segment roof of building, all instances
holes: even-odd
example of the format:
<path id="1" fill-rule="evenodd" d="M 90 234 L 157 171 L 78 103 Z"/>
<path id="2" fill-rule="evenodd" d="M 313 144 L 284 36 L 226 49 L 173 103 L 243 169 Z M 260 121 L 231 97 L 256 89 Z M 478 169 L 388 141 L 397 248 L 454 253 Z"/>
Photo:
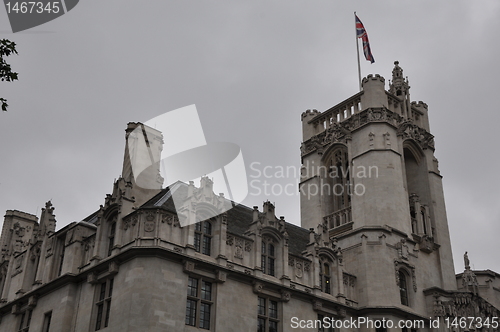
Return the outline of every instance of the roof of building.
<path id="1" fill-rule="evenodd" d="M 240 236 L 244 236 L 245 232 L 250 228 L 250 225 L 253 221 L 253 208 L 230 201 L 233 207 L 227 211 L 227 218 L 228 222 L 227 227 L 227 232 Z M 176 210 L 172 194 L 174 192 L 182 195 L 188 191 L 188 185 L 182 182 L 178 181 L 163 189 L 163 190 L 141 206 L 141 208 L 146 208 L 159 207 L 176 214 Z M 303 228 L 285 221 L 285 229 L 289 236 L 289 253 L 296 255 L 300 255 L 305 250 L 309 240 L 309 230 Z"/>

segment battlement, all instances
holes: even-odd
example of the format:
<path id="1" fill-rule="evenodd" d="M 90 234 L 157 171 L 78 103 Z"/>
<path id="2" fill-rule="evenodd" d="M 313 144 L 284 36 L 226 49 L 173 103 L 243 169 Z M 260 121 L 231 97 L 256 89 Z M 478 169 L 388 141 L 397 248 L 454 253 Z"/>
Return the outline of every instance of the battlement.
<path id="1" fill-rule="evenodd" d="M 428 109 L 428 105 L 425 102 L 421 101 L 415 102 L 417 101 L 412 101 L 411 104 L 412 107 L 422 107 L 426 109 L 426 110 Z"/>
<path id="2" fill-rule="evenodd" d="M 379 81 L 385 84 L 385 78 L 378 74 L 372 75 L 374 74 L 369 74 L 367 77 L 363 78 L 362 83 L 362 85 L 370 81 Z"/>
<path id="3" fill-rule="evenodd" d="M 307 117 L 313 117 L 321 113 L 318 110 L 314 109 L 309 109 L 302 113 L 301 118 L 302 120 Z"/>
<path id="4" fill-rule="evenodd" d="M 138 126 L 143 124 L 140 122 L 130 122 L 126 124 L 128 125 L 127 126 L 126 131 L 135 129 Z"/>

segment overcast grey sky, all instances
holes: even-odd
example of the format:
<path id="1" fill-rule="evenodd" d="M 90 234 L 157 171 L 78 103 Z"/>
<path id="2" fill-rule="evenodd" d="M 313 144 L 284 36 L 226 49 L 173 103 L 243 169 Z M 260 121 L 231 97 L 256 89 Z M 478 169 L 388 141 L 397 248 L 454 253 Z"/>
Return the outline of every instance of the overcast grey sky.
<path id="1" fill-rule="evenodd" d="M 41 206 L 51 199 L 56 209 L 58 228 L 83 218 L 97 209 L 121 172 L 124 147 L 124 130 L 128 121 L 145 121 L 158 115 L 193 103 L 197 106 L 207 141 L 225 141 L 240 144 L 250 177 L 254 173 L 247 167 L 254 162 L 272 166 L 300 166 L 301 113 L 310 107 L 323 111 L 357 92 L 357 71 L 353 12 L 357 11 L 367 30 L 376 63 L 361 61 L 362 76 L 377 72 L 389 80 L 394 60 L 398 60 L 410 82 L 412 99 L 428 102 L 431 127 L 443 180 L 456 269 L 463 271 L 463 254 L 467 249 L 473 269 L 492 269 L 500 272 L 498 235 L 500 231 L 500 159 L 496 134 L 500 117 L 497 104 L 500 45 L 495 39 L 500 27 L 500 4 L 499 0 L 409 1 L 276 1 L 166 1 L 86 0 L 58 19 L 24 32 L 12 34 L 5 10 L 0 8 L 0 38 L 9 38 L 17 43 L 20 55 L 7 58 L 14 70 L 20 72 L 20 81 L 13 83 L 0 82 L 0 96 L 9 99 L 9 113 L 0 113 L 0 211 L 15 209 L 39 215 Z M 277 213 L 293 223 L 299 224 L 299 196 L 256 196 L 252 189 L 244 204 L 262 206 L 262 201 L 268 199 L 276 203 Z M 295 183 L 296 178 L 274 179 L 282 184 Z"/>

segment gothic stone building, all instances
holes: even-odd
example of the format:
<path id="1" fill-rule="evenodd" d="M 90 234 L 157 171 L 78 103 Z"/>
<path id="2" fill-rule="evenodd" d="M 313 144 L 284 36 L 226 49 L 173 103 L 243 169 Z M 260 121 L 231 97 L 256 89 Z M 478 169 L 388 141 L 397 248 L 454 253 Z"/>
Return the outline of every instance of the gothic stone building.
<path id="1" fill-rule="evenodd" d="M 162 190 L 157 170 L 150 170 L 151 181 L 158 189 L 144 190 L 135 183 L 126 149 L 122 176 L 114 183 L 113 191 L 98 210 L 83 220 L 57 230 L 54 209 L 49 201 L 39 217 L 15 210 L 6 211 L 0 242 L 0 331 L 66 332 L 106 331 L 110 332 L 221 331 L 499 331 L 495 324 L 476 326 L 451 325 L 454 318 L 473 317 L 492 323 L 500 314 L 500 275 L 491 271 L 471 271 L 466 255 L 464 273 L 455 275 L 440 173 L 434 153 L 434 137 L 430 134 L 427 104 L 411 102 L 408 83 L 396 61 L 388 91 L 383 77 L 370 75 L 363 79 L 363 90 L 324 112 L 309 110 L 302 114 L 303 131 L 301 189 L 301 228 L 276 215 L 273 203 L 264 202 L 262 209 L 236 205 L 225 213 L 206 219 L 206 210 L 228 202 L 223 196 L 213 194 L 211 180 L 203 177 L 199 186 L 178 182 Z M 174 193 L 183 193 L 188 207 L 200 222 L 182 228 L 172 198 Z M 130 132 L 142 124 L 130 123 L 126 131 L 126 146 L 130 143 Z M 424 325 L 398 326 L 398 321 L 421 321 Z M 151 134 L 161 143 L 161 133 L 145 128 Z M 334 321 L 335 329 L 317 323 Z"/>

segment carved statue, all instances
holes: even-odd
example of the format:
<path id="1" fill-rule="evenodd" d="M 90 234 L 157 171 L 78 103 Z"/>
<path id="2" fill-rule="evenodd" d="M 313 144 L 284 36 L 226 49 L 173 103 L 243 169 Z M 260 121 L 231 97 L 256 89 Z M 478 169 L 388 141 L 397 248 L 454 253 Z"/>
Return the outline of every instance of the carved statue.
<path id="1" fill-rule="evenodd" d="M 470 269 L 470 261 L 468 257 L 468 253 L 466 252 L 465 251 L 464 258 L 465 269 Z"/>

